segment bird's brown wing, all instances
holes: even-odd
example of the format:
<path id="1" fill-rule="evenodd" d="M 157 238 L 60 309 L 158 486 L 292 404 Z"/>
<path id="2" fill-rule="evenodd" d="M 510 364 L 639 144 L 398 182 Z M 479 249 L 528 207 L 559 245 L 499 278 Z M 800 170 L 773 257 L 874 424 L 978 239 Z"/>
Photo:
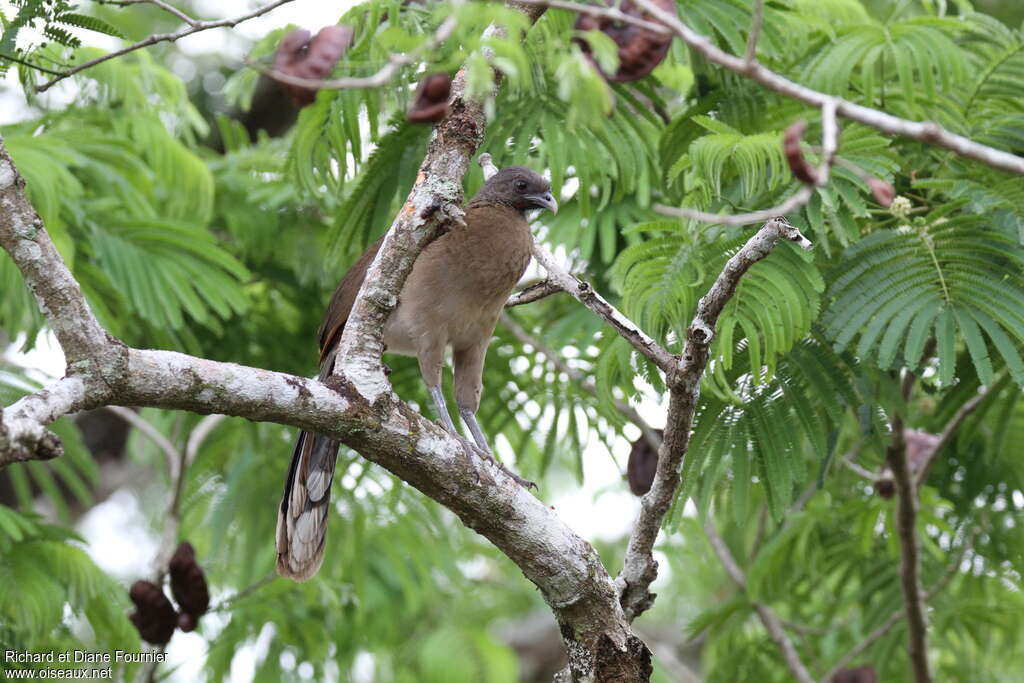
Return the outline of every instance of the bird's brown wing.
<path id="1" fill-rule="evenodd" d="M 323 365 L 340 337 L 349 316 L 358 292 L 365 278 L 366 272 L 379 250 L 384 238 L 383 236 L 368 248 L 345 274 L 333 295 L 318 333 L 321 365 L 324 371 Z M 331 373 L 331 368 L 326 368 L 327 373 Z"/>

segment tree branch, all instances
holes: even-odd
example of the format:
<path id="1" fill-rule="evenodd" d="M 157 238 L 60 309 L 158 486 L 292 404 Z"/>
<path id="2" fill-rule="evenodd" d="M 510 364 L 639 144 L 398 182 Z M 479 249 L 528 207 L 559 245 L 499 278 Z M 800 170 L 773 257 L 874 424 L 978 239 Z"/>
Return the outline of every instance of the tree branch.
<path id="1" fill-rule="evenodd" d="M 753 0 L 751 27 L 745 54 L 745 62 L 749 65 L 756 61 L 756 56 L 757 46 L 763 23 L 764 15 L 764 0 Z"/>
<path id="2" fill-rule="evenodd" d="M 934 121 L 919 122 L 901 118 L 808 88 L 764 67 L 761 63 L 730 54 L 718 48 L 711 39 L 696 32 L 680 21 L 678 17 L 657 7 L 651 0 L 636 0 L 637 5 L 644 10 L 653 21 L 627 15 L 612 8 L 551 0 L 519 0 L 520 4 L 526 4 L 565 9 L 593 16 L 608 17 L 617 21 L 657 31 L 659 27 L 667 29 L 681 39 L 692 49 L 710 62 L 751 79 L 768 89 L 811 106 L 821 108 L 828 99 L 835 99 L 837 115 L 864 124 L 890 135 L 906 137 L 947 149 L 963 157 L 975 160 L 994 168 L 1018 174 L 1024 174 L 1024 158 L 974 141 L 950 132 Z"/>
<path id="3" fill-rule="evenodd" d="M 642 355 L 652 362 L 664 372 L 668 373 L 675 364 L 675 357 L 598 294 L 589 283 L 577 279 L 561 266 L 552 254 L 535 241 L 532 254 L 548 273 L 548 281 L 568 293 L 604 320 Z"/>
<path id="4" fill-rule="evenodd" d="M 561 287 L 555 284 L 550 279 L 546 279 L 522 290 L 512 295 L 506 303 L 504 307 L 509 308 L 534 302 L 560 292 L 564 291 Z"/>
<path id="5" fill-rule="evenodd" d="M 898 409 L 891 418 L 891 440 L 886 452 L 886 461 L 891 470 L 897 495 L 897 506 L 896 521 L 901 551 L 900 581 L 908 623 L 908 650 L 916 683 L 930 683 L 931 679 L 927 657 L 927 620 L 920 577 L 920 543 L 917 533 L 916 523 L 919 505 L 915 481 L 909 465 L 904 430 L 904 420 Z M 906 370 L 902 385 L 902 396 L 905 403 L 909 402 L 915 379 L 914 374 Z"/>
<path id="6" fill-rule="evenodd" d="M 18 453 L 29 447 L 39 450 L 43 425 L 68 411 L 113 404 L 220 413 L 293 426 L 339 440 L 445 506 L 509 557 L 538 588 L 556 617 L 567 649 L 573 678 L 602 681 L 621 675 L 640 680 L 650 675 L 650 651 L 629 629 L 613 582 L 591 545 L 574 534 L 549 507 L 526 491 L 495 462 L 485 460 L 477 467 L 466 467 L 463 442 L 395 397 L 381 369 L 381 330 L 419 250 L 449 221 L 460 217 L 461 178 L 483 134 L 485 119 L 481 105 L 464 99 L 465 76 L 456 77 L 449 116 L 436 127 L 413 191 L 388 233 L 357 298 L 343 336 L 333 376 L 324 382 L 165 351 L 131 349 L 104 334 L 95 322 L 80 290 L 34 214 L 28 236 L 18 221 L 8 220 L 10 196 L 17 206 L 29 207 L 13 165 L 3 152 L 4 218 L 0 223 L 0 244 L 11 251 L 26 280 L 36 291 L 45 315 L 84 364 L 114 355 L 122 362 L 102 365 L 105 374 L 69 369 L 70 376 L 4 410 L 0 465 L 13 461 L 11 443 L 17 443 Z M 101 335 L 95 339 L 65 326 L 74 322 Z M 49 248 L 31 249 L 22 244 L 26 239 Z M 53 282 L 68 285 L 54 290 Z"/>
<path id="7" fill-rule="evenodd" d="M 766 223 L 727 263 L 707 294 L 699 301 L 694 319 L 689 327 L 682 357 L 668 369 L 666 379 L 670 392 L 668 417 L 654 481 L 650 490 L 641 500 L 641 509 L 628 545 L 623 568 L 616 580 L 625 613 L 630 620 L 650 608 L 655 596 L 648 590 L 657 575 L 658 565 L 653 556 L 653 548 L 663 519 L 670 507 L 680 482 L 683 458 L 687 449 L 699 394 L 700 381 L 708 363 L 717 320 L 726 304 L 734 293 L 741 278 L 754 263 L 766 257 L 781 238 L 796 242 L 808 249 L 810 243 L 801 233 L 782 218 L 774 218 Z"/>
<path id="8" fill-rule="evenodd" d="M 235 18 L 211 21 L 202 21 L 192 20 L 180 13 L 189 27 L 173 33 L 153 34 L 142 40 L 120 49 L 82 63 L 64 71 L 59 75 L 35 88 L 37 93 L 45 92 L 57 83 L 71 76 L 104 62 L 161 42 L 173 42 L 195 33 L 212 29 L 226 27 L 233 27 L 243 22 L 263 15 L 282 5 L 292 2 L 294 0 L 276 0 L 248 13 Z M 167 9 L 163 3 L 153 2 L 156 4 Z M 180 12 L 174 12 L 177 16 Z"/>
<path id="9" fill-rule="evenodd" d="M 815 683 L 801 660 L 792 642 L 787 635 L 779 618 L 769 606 L 754 602 L 753 606 L 764 626 L 782 654 L 787 666 L 796 680 L 802 683 Z M 745 574 L 736 562 L 725 543 L 709 520 L 704 526 L 706 534 L 711 545 L 730 578 L 741 590 L 746 591 L 747 585 Z"/>

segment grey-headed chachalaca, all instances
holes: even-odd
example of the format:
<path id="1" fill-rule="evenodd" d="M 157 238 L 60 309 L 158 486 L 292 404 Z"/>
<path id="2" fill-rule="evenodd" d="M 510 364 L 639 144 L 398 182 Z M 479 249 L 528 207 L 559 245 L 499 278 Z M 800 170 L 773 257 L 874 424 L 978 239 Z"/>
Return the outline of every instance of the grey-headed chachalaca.
<path id="1" fill-rule="evenodd" d="M 547 180 L 524 166 L 505 167 L 487 181 L 467 205 L 464 226 L 458 225 L 428 245 L 419 255 L 402 289 L 398 304 L 385 323 L 384 340 L 387 351 L 415 356 L 444 428 L 457 435 L 440 388 L 447 347 L 452 348 L 455 393 L 458 410 L 479 448 L 490 455 L 488 443 L 474 416 L 480 404 L 484 361 L 487 348 L 503 306 L 531 260 L 532 236 L 524 213 L 536 208 L 558 211 Z M 278 573 L 299 580 L 307 579 L 318 570 L 323 558 L 330 491 L 339 443 L 316 434 L 301 431 L 296 444 L 278 516 L 276 540 Z M 367 270 L 380 248 L 383 238 L 369 247 L 343 278 L 333 296 L 320 329 L 320 380 L 332 375 L 338 343 Z"/>

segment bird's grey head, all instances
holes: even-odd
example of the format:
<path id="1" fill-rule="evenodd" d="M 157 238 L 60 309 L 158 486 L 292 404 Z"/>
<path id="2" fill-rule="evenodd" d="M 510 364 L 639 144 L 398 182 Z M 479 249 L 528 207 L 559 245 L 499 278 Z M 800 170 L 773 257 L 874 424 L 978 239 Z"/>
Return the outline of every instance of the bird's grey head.
<path id="1" fill-rule="evenodd" d="M 500 204 L 511 207 L 521 212 L 536 208 L 549 210 L 557 214 L 558 205 L 551 192 L 550 182 L 532 170 L 524 166 L 510 166 L 500 170 L 487 181 L 471 200 L 470 205 Z"/>

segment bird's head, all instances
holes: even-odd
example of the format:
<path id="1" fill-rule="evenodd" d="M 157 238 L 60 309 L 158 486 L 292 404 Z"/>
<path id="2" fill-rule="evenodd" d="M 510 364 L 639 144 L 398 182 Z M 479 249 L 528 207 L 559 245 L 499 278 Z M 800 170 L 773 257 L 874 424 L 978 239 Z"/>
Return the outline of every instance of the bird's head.
<path id="1" fill-rule="evenodd" d="M 557 214 L 558 205 L 551 192 L 550 182 L 529 168 L 522 166 L 510 166 L 500 170 L 488 180 L 472 199 L 470 205 L 491 204 L 499 204 L 509 206 L 521 212 L 533 209 L 547 209 Z"/>

